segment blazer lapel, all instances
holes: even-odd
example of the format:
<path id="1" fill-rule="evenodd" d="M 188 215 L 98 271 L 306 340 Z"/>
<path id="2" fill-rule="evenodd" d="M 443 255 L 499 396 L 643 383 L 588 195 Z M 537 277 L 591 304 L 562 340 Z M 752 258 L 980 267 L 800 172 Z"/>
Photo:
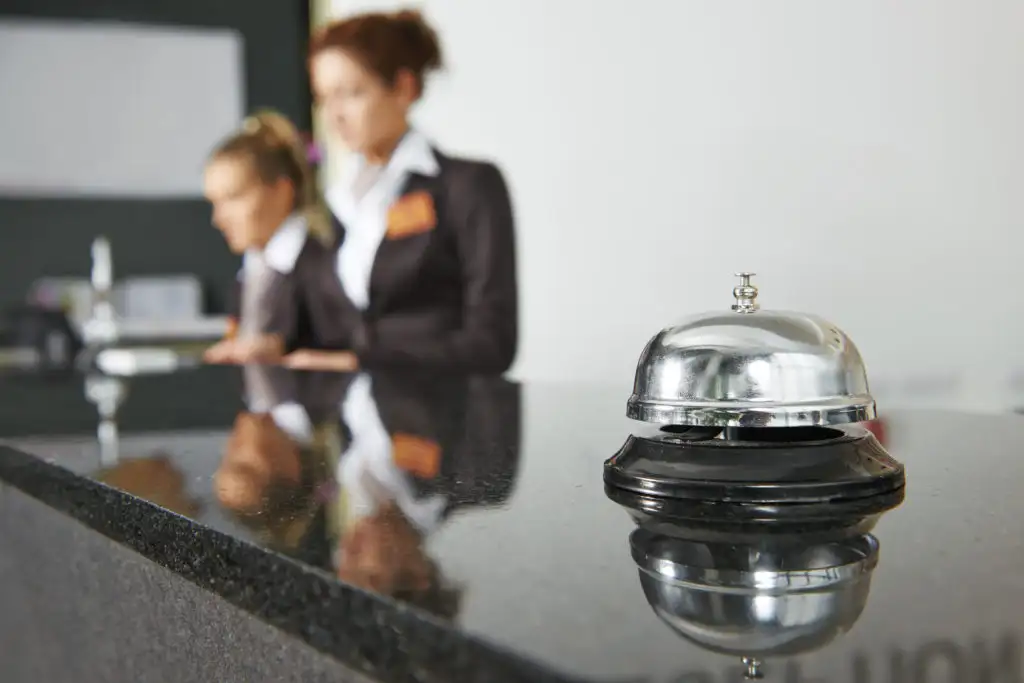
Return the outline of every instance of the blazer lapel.
<path id="1" fill-rule="evenodd" d="M 338 250 L 346 237 L 346 229 L 344 224 L 332 210 L 330 217 L 335 240 L 334 246 L 318 278 L 317 286 L 321 292 L 327 294 L 326 301 L 337 301 L 337 307 L 331 305 L 330 315 L 332 323 L 346 328 L 351 325 L 352 315 L 359 316 L 360 312 L 348 296 L 342 284 L 337 271 L 337 258 Z"/>
<path id="2" fill-rule="evenodd" d="M 346 230 L 341 220 L 339 219 L 334 210 L 328 210 L 332 231 L 334 238 L 334 244 L 339 248 L 344 240 Z"/>
<path id="3" fill-rule="evenodd" d="M 401 289 L 403 280 L 416 271 L 440 226 L 444 225 L 444 209 L 442 197 L 440 176 L 428 176 L 412 172 L 406 179 L 391 208 L 392 209 L 422 192 L 429 198 L 435 218 L 434 224 L 425 230 L 415 230 L 408 234 L 400 234 L 390 228 L 378 248 L 371 271 L 369 295 L 369 312 L 373 313 L 386 306 L 389 296 Z"/>

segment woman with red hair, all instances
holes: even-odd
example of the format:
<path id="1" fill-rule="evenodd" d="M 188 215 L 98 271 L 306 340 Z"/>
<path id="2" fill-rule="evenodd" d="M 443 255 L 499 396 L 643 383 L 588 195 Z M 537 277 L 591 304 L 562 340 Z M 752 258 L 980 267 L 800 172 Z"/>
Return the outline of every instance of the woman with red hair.
<path id="1" fill-rule="evenodd" d="M 295 268 L 302 315 L 310 330 L 311 347 L 293 351 L 283 359 L 291 367 L 346 370 L 377 367 L 413 366 L 468 373 L 501 373 L 512 364 L 517 348 L 518 316 L 515 247 L 512 207 L 503 175 L 493 163 L 446 155 L 409 122 L 410 111 L 423 95 L 426 77 L 443 64 L 438 37 L 416 11 L 361 14 L 327 25 L 312 38 L 309 63 L 313 93 L 330 131 L 352 152 L 340 180 L 324 193 L 334 219 L 336 249 L 309 249 L 300 254 Z"/>

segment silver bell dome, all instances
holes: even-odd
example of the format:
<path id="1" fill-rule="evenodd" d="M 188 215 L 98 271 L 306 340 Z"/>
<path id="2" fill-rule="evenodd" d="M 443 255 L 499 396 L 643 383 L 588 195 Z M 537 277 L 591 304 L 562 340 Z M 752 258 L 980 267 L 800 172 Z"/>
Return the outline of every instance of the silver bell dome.
<path id="1" fill-rule="evenodd" d="M 738 273 L 742 283 L 733 289 L 735 300 L 731 311 L 705 313 L 662 330 L 650 340 L 640 357 L 636 371 L 633 392 L 627 404 L 628 418 L 665 425 L 741 427 L 777 427 L 833 425 L 874 419 L 876 412 L 862 359 L 852 340 L 835 325 L 814 315 L 780 311 L 761 310 L 757 301 L 758 289 L 749 282 L 754 273 Z"/>

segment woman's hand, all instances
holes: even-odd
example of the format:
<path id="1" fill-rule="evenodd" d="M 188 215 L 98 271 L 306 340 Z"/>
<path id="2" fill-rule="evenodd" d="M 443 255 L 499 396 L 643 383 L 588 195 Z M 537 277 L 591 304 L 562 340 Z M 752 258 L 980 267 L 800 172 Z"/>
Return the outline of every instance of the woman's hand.
<path id="1" fill-rule="evenodd" d="M 293 369 L 312 370 L 325 370 L 343 372 L 351 372 L 357 370 L 359 366 L 358 359 L 353 353 L 345 351 L 323 351 L 307 349 L 300 349 L 285 356 L 282 363 L 286 366 Z"/>
<path id="2" fill-rule="evenodd" d="M 285 347 L 283 339 L 277 335 L 268 335 L 264 334 L 253 337 L 237 339 L 235 352 L 236 362 L 243 363 L 275 363 L 281 361 L 284 356 Z"/>
<path id="3" fill-rule="evenodd" d="M 284 354 L 284 342 L 278 335 L 259 335 L 254 337 L 233 338 L 223 340 L 207 350 L 204 354 L 204 361 L 209 363 L 228 364 L 263 363 L 273 363 L 281 360 Z"/>
<path id="4" fill-rule="evenodd" d="M 234 354 L 235 339 L 230 338 L 222 340 L 205 350 L 203 354 L 203 359 L 205 363 L 218 364 L 232 363 Z"/>

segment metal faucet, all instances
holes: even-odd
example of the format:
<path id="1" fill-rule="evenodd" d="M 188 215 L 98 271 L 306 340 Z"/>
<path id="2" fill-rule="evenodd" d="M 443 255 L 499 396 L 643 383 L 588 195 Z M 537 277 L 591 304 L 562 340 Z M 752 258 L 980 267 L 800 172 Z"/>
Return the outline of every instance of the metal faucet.
<path id="1" fill-rule="evenodd" d="M 101 236 L 94 239 L 91 248 L 92 267 L 90 277 L 92 296 L 89 319 L 83 324 L 83 337 L 87 345 L 91 346 L 111 344 L 117 338 L 116 317 L 112 300 L 113 276 L 112 249 L 106 237 Z"/>

